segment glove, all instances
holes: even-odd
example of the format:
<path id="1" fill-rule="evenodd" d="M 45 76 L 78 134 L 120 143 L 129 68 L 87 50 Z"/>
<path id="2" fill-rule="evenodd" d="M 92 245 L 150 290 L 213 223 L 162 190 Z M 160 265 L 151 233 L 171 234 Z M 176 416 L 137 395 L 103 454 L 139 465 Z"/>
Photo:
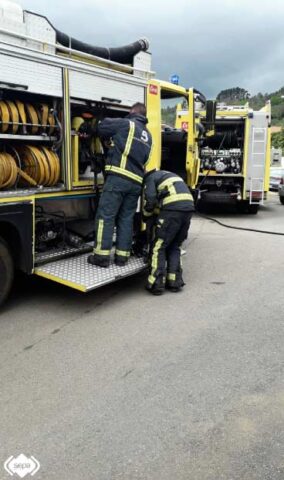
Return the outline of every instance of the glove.
<path id="1" fill-rule="evenodd" d="M 80 137 L 87 138 L 91 137 L 96 135 L 96 128 L 89 122 L 85 121 L 80 127 L 78 132 Z"/>

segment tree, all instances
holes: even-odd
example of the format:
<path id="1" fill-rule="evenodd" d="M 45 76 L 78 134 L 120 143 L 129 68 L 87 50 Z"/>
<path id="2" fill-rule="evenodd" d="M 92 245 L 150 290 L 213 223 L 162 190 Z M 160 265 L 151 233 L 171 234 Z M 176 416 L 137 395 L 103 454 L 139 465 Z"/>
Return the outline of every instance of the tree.
<path id="1" fill-rule="evenodd" d="M 275 148 L 282 148 L 284 151 L 284 132 L 283 128 L 280 132 L 274 133 L 273 133 L 271 137 L 272 145 Z"/>
<path id="2" fill-rule="evenodd" d="M 248 91 L 243 88 L 237 87 L 233 87 L 235 88 L 231 88 L 223 90 L 217 95 L 217 99 L 219 102 L 234 103 L 240 103 L 249 99 L 250 95 Z"/>

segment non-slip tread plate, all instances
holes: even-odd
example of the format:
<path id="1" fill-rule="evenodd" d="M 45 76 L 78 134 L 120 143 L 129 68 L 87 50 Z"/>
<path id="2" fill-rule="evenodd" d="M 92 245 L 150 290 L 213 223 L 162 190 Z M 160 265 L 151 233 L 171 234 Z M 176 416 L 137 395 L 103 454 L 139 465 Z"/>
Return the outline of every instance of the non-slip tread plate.
<path id="1" fill-rule="evenodd" d="M 84 254 L 82 255 L 61 260 L 60 260 L 46 264 L 35 269 L 35 273 L 41 276 L 45 276 L 50 279 L 68 285 L 73 285 L 74 287 L 84 291 L 89 291 L 122 278 L 129 276 L 145 269 L 146 267 L 143 258 L 131 257 L 125 267 L 117 267 L 112 260 L 109 268 L 103 268 L 91 265 L 87 263 L 88 254 Z"/>
<path id="2" fill-rule="evenodd" d="M 77 247 L 66 246 L 65 248 L 60 248 L 49 251 L 42 253 L 37 253 L 35 257 L 35 265 L 37 266 L 41 264 L 61 259 L 64 259 L 64 257 L 68 257 L 81 253 L 91 252 L 93 249 L 92 245 L 84 244 L 83 245 L 77 248 Z"/>

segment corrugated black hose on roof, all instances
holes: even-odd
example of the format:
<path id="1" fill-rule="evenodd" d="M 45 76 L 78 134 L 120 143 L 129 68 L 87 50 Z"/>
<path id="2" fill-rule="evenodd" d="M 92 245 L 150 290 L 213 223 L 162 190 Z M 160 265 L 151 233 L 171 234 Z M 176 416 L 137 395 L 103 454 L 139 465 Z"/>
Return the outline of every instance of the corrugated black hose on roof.
<path id="1" fill-rule="evenodd" d="M 56 41 L 65 47 L 69 48 L 92 55 L 109 60 L 123 64 L 132 64 L 135 55 L 141 51 L 147 51 L 149 47 L 149 43 L 147 39 L 144 38 L 130 44 L 124 46 L 112 48 L 94 46 L 80 41 L 70 36 L 55 29 L 56 33 Z"/>

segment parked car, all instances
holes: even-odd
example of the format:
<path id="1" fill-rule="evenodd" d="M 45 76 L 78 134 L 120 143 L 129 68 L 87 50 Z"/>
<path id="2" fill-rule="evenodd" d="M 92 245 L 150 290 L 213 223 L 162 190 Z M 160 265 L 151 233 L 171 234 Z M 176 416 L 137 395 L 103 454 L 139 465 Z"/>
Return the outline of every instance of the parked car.
<path id="1" fill-rule="evenodd" d="M 270 171 L 270 176 L 269 189 L 272 190 L 277 191 L 279 187 L 282 176 L 283 178 L 284 172 L 284 168 L 279 167 L 277 168 L 271 168 Z"/>
<path id="2" fill-rule="evenodd" d="M 279 191 L 279 197 L 280 201 L 284 206 L 284 171 L 281 177 L 280 182 L 278 189 Z"/>

